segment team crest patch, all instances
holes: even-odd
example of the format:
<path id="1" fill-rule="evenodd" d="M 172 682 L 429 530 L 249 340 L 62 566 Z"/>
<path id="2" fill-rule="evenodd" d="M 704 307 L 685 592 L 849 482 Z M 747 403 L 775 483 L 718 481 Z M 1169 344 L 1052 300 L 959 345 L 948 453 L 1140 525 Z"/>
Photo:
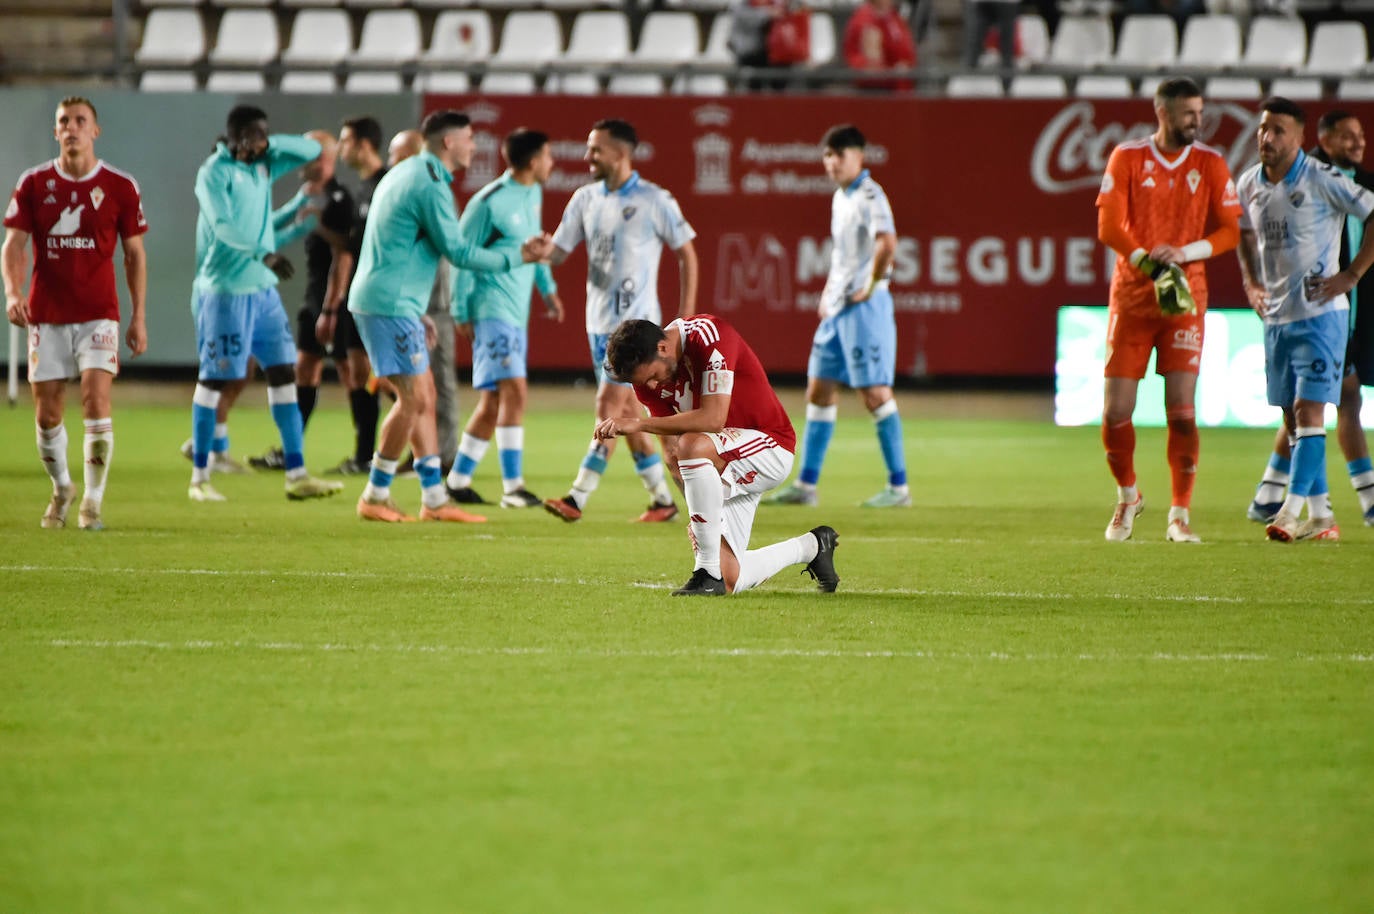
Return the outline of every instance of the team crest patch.
<path id="1" fill-rule="evenodd" d="M 1296 208 L 1300 207 L 1305 200 L 1305 194 L 1301 191 L 1296 191 L 1289 196 L 1289 199 L 1292 206 Z"/>
<path id="2" fill-rule="evenodd" d="M 90 192 L 90 198 L 92 205 L 95 210 L 99 209 L 105 198 L 105 193 L 101 187 L 97 186 Z"/>
<path id="3" fill-rule="evenodd" d="M 48 179 L 46 182 L 46 189 L 50 191 L 55 190 L 56 185 L 56 181 L 53 179 Z"/>
<path id="4" fill-rule="evenodd" d="M 1186 180 L 1191 192 L 1195 193 L 1200 183 L 1201 176 L 1199 170 L 1193 169 L 1186 176 Z"/>
<path id="5" fill-rule="evenodd" d="M 12 197 L 9 202 L 8 206 L 5 213 L 5 219 L 13 218 L 18 212 L 17 200 Z"/>
<path id="6" fill-rule="evenodd" d="M 622 211 L 623 218 L 627 221 L 637 212 L 637 208 L 633 206 L 627 206 Z"/>

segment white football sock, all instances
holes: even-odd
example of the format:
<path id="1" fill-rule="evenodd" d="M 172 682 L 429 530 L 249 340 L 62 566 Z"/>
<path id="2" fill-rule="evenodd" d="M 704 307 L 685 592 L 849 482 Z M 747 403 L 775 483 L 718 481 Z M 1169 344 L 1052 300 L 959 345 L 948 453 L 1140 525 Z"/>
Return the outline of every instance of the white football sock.
<path id="1" fill-rule="evenodd" d="M 717 578 L 721 578 L 720 555 L 723 520 L 724 494 L 720 475 L 711 461 L 703 459 L 690 459 L 679 462 L 690 519 L 689 524 L 696 552 L 695 568 L 703 569 Z"/>
<path id="2" fill-rule="evenodd" d="M 45 469 L 53 482 L 55 488 L 71 484 L 67 458 L 68 436 L 64 425 L 60 424 L 50 430 L 37 426 L 37 440 L 38 450 Z"/>
<path id="3" fill-rule="evenodd" d="M 755 550 L 751 550 L 738 557 L 739 575 L 732 593 L 739 593 L 759 585 L 790 565 L 812 562 L 820 549 L 816 536 L 809 533 Z"/>
<path id="4" fill-rule="evenodd" d="M 113 450 L 112 422 L 110 418 L 84 420 L 85 431 L 83 441 L 85 500 L 99 506 L 102 501 Z"/>

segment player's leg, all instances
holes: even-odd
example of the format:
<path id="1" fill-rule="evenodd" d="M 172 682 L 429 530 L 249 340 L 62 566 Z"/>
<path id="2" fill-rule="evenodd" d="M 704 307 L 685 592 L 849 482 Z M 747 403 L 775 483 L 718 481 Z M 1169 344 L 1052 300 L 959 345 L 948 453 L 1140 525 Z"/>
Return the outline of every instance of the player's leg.
<path id="1" fill-rule="evenodd" d="M 1374 465 L 1371 461 L 1367 441 L 1360 417 L 1362 398 L 1360 377 L 1348 364 L 1341 390 L 1341 399 L 1337 409 L 1337 436 L 1345 460 L 1351 484 L 1359 499 L 1365 525 L 1374 527 Z"/>
<path id="2" fill-rule="evenodd" d="M 355 446 L 351 466 L 340 465 L 339 469 L 357 473 L 366 473 L 372 456 L 377 446 L 377 428 L 380 417 L 379 393 L 368 385 L 374 371 L 369 355 L 360 335 L 355 316 L 342 308 L 337 319 L 334 352 L 345 354 L 340 373 L 349 397 L 350 411 L 355 433 Z"/>
<path id="3" fill-rule="evenodd" d="M 83 423 L 84 492 L 79 511 L 79 526 L 89 531 L 103 529 L 101 512 L 109 467 L 112 460 L 114 442 L 111 403 L 112 382 L 118 370 L 118 322 L 111 319 L 81 325 L 76 352 L 80 377 Z"/>
<path id="4" fill-rule="evenodd" d="M 633 458 L 635 470 L 651 499 L 650 503 L 636 520 L 643 523 L 667 522 L 677 517 L 678 513 L 667 478 L 666 467 L 657 445 L 656 437 L 645 432 L 625 436 Z M 642 410 L 630 386 L 617 387 L 621 405 L 613 415 L 639 415 Z"/>
<path id="5" fill-rule="evenodd" d="M 301 500 L 331 496 L 342 489 L 342 483 L 310 477 L 305 465 L 303 434 L 303 419 L 297 398 L 296 352 L 290 326 L 276 288 L 270 288 L 253 294 L 251 300 L 252 323 L 250 328 L 252 353 L 262 366 L 267 380 L 270 412 L 280 436 L 285 474 L 285 493 L 290 500 Z"/>
<path id="6" fill-rule="evenodd" d="M 1104 370 L 1104 399 L 1102 437 L 1108 465 L 1117 486 L 1117 503 L 1105 534 L 1107 541 L 1124 541 L 1131 536 L 1135 517 L 1143 510 L 1144 503 L 1137 487 L 1133 460 L 1136 439 L 1132 418 L 1136 402 L 1139 380 L 1143 378 L 1153 344 L 1153 328 L 1139 325 L 1134 319 L 1113 312 L 1109 318 L 1107 347 L 1109 354 Z"/>
<path id="7" fill-rule="evenodd" d="M 1171 371 L 1164 374 L 1167 438 L 1166 451 L 1171 474 L 1171 503 L 1166 526 L 1166 540 L 1173 542 L 1200 542 L 1200 538 L 1192 532 L 1189 515 L 1199 456 L 1200 442 L 1196 421 L 1195 394 L 1197 374 L 1185 371 Z"/>
<path id="8" fill-rule="evenodd" d="M 721 473 L 726 464 L 709 435 L 701 433 L 687 433 L 679 438 L 678 460 L 689 517 L 688 531 L 694 554 L 694 571 L 688 582 L 673 592 L 673 596 L 724 595 L 726 588 L 721 562 L 724 521 L 725 485 Z"/>
<path id="9" fill-rule="evenodd" d="M 865 408 L 872 417 L 887 472 L 887 484 L 881 492 L 864 502 L 865 507 L 907 507 L 911 502 L 907 480 L 902 423 L 892 388 L 895 377 L 896 342 L 897 335 L 891 295 L 885 289 L 874 293 L 867 301 L 852 305 L 836 317 L 841 347 L 847 358 L 848 384 L 857 390 Z"/>
<path id="10" fill-rule="evenodd" d="M 315 333 L 315 327 L 320 311 L 309 307 L 302 307 L 297 314 L 296 341 L 297 346 L 295 376 L 297 403 L 301 416 L 303 430 L 307 425 L 316 405 L 323 372 L 323 359 L 326 354 L 325 347 L 319 343 Z"/>
<path id="11" fill-rule="evenodd" d="M 523 357 L 517 369 L 511 354 L 512 344 L 518 344 L 518 336 L 512 326 L 498 321 L 483 320 L 474 322 L 472 344 L 473 359 L 472 382 L 479 395 L 479 400 L 458 443 L 458 453 L 446 481 L 450 497 L 459 504 L 481 504 L 486 502 L 472 487 L 472 477 L 486 454 L 497 425 L 502 381 L 524 372 Z"/>
<path id="12" fill-rule="evenodd" d="M 201 290 L 195 315 L 199 368 L 192 406 L 192 474 L 187 497 L 199 502 L 216 502 L 226 500 L 210 483 L 210 456 L 217 425 L 222 392 L 230 383 L 246 378 L 251 347 L 250 297 Z"/>
<path id="13" fill-rule="evenodd" d="M 1254 498 L 1246 512 L 1247 519 L 1265 524 L 1269 523 L 1281 508 L 1290 479 L 1291 469 L 1292 442 L 1290 430 L 1282 423 L 1276 431 L 1274 445 Z"/>
<path id="14" fill-rule="evenodd" d="M 885 489 L 864 502 L 864 507 L 910 507 L 911 499 L 907 478 L 903 442 L 903 427 L 892 387 L 888 385 L 875 385 L 861 388 L 858 392 L 865 408 L 873 418 L 878 439 L 888 474 L 888 482 Z"/>
<path id="15" fill-rule="evenodd" d="M 797 481 L 782 488 L 767 499 L 770 504 L 817 505 L 818 501 L 817 487 L 837 418 L 837 397 L 839 384 L 849 382 L 848 367 L 835 316 L 822 320 L 815 333 L 807 367 L 806 417 L 801 444 L 801 466 Z"/>
<path id="16" fill-rule="evenodd" d="M 544 507 L 550 513 L 568 522 L 580 520 L 584 508 L 592 493 L 598 487 L 615 447 L 615 439 L 602 442 L 592 437 L 568 494 L 561 498 L 545 500 Z M 605 375 L 604 364 L 608 335 L 589 333 L 588 338 L 594 372 L 598 381 L 595 409 L 597 420 L 622 414 L 614 411 L 621 401 L 616 390 L 622 386 Z"/>
<path id="17" fill-rule="evenodd" d="M 30 384 L 35 404 L 36 441 L 40 459 L 52 483 L 52 494 L 41 520 L 43 528 L 60 528 L 65 526 L 67 514 L 76 492 L 70 476 L 67 452 L 68 438 L 63 420 L 64 416 L 66 379 L 77 374 L 72 328 L 67 325 L 38 324 L 28 327 Z"/>
<path id="18" fill-rule="evenodd" d="M 503 492 L 501 503 L 503 507 L 538 507 L 542 501 L 526 488 L 523 473 L 524 416 L 528 397 L 527 381 L 524 376 L 502 380 L 498 386 L 499 409 L 496 419 L 495 433 L 502 478 Z"/>
<path id="19" fill-rule="evenodd" d="M 354 315 L 357 330 L 367 350 L 370 362 L 387 380 L 396 397 L 381 424 L 375 452 L 369 455 L 370 468 L 367 482 L 357 504 L 356 512 L 361 519 L 390 522 L 414 521 L 399 509 L 392 498 L 391 488 L 402 454 L 411 438 L 413 426 L 423 408 L 423 403 L 417 403 L 414 391 L 416 375 L 408 357 L 414 352 L 425 352 L 422 329 L 417 320 L 413 324 L 396 319 L 372 315 Z"/>
<path id="20" fill-rule="evenodd" d="M 421 521 L 474 522 L 485 522 L 485 517 L 468 513 L 451 500 L 445 486 L 440 457 L 435 409 L 436 389 L 432 371 L 424 370 L 420 374 L 408 376 L 409 394 L 413 418 L 409 443 L 414 457 L 414 468 L 421 487 L 422 507 L 419 517 Z"/>

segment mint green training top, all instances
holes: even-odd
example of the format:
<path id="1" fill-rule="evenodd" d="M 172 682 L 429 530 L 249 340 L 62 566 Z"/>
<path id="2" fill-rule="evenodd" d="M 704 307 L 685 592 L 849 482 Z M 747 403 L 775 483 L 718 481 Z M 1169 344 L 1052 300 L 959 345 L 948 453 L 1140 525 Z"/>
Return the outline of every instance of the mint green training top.
<path id="1" fill-rule="evenodd" d="M 378 184 L 369 208 L 358 265 L 349 290 L 348 307 L 354 313 L 390 317 L 422 317 L 425 313 L 441 255 L 459 268 L 491 272 L 509 271 L 522 264 L 520 242 L 503 243 L 486 250 L 465 240 L 459 231 L 457 207 L 450 187 L 453 177 L 438 158 L 426 149 L 389 170 Z"/>
<path id="2" fill-rule="evenodd" d="M 479 273 L 461 271 L 454 285 L 452 313 L 458 323 L 492 320 L 519 327 L 528 326 L 532 285 L 537 285 L 543 296 L 551 295 L 557 288 L 548 264 L 524 264 L 507 273 Z M 470 201 L 459 222 L 460 231 L 469 242 L 486 247 L 506 241 L 520 242 L 541 231 L 542 186 L 536 182 L 526 186 L 514 179 L 510 170 L 480 190 Z"/>

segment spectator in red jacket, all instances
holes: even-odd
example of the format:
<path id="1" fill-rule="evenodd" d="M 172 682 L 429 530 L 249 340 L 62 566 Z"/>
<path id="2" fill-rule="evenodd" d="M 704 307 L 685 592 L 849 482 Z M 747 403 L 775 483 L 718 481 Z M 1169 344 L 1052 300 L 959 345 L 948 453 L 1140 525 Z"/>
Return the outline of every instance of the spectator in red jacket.
<path id="1" fill-rule="evenodd" d="M 843 44 L 844 57 L 849 67 L 858 70 L 888 70 L 913 68 L 916 62 L 915 42 L 909 27 L 896 8 L 896 0 L 866 0 L 855 11 L 846 26 Z M 913 84 L 910 80 L 861 80 L 856 83 L 857 88 L 904 90 L 912 88 Z"/>

